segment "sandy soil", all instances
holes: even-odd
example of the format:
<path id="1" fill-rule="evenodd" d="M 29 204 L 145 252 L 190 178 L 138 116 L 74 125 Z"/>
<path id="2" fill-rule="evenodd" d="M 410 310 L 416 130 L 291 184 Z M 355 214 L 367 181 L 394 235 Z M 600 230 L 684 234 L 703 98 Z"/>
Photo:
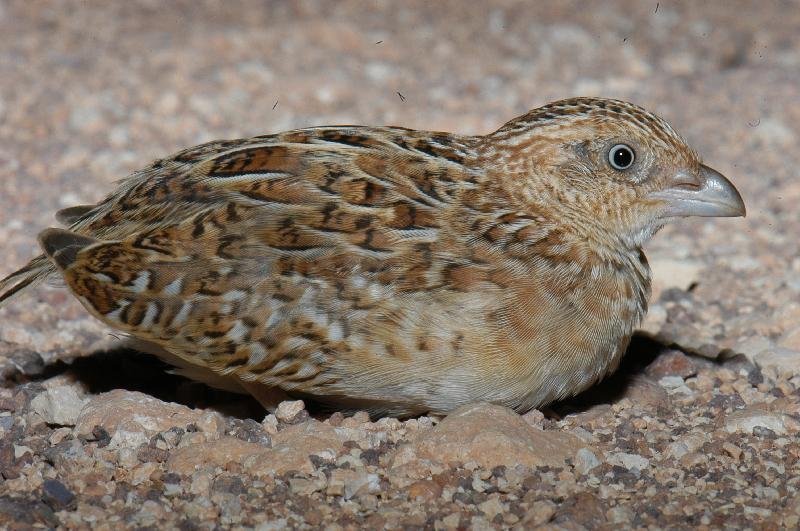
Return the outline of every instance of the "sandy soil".
<path id="1" fill-rule="evenodd" d="M 535 2 L 490 1 L 474 5 L 460 2 L 87 2 L 0 2 L 0 274 L 7 274 L 38 252 L 34 238 L 58 208 L 98 200 L 128 173 L 179 148 L 216 138 L 234 138 L 320 124 L 360 123 L 479 133 L 550 100 L 583 94 L 629 99 L 666 117 L 715 168 L 736 182 L 748 206 L 747 219 L 685 220 L 662 231 L 646 250 L 655 270 L 655 290 L 645 336 L 636 340 L 619 375 L 567 404 L 522 416 L 480 405 L 448 418 L 370 421 L 364 417 L 321 416 L 294 403 L 266 419 L 255 403 L 166 375 L 156 360 L 114 347 L 116 341 L 63 290 L 43 288 L 0 311 L 0 522 L 7 527 L 300 528 L 617 528 L 793 528 L 800 522 L 800 211 L 800 104 L 800 2 Z"/>

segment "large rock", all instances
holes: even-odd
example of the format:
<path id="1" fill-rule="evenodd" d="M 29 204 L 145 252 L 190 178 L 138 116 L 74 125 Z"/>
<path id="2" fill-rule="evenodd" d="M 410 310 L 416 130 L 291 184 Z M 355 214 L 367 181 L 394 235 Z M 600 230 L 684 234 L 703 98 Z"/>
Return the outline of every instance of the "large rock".
<path id="1" fill-rule="evenodd" d="M 218 413 L 192 409 L 179 404 L 164 402 L 142 393 L 123 390 L 114 390 L 92 398 L 81 411 L 74 429 L 77 435 L 91 435 L 96 426 L 103 428 L 111 437 L 110 448 L 129 447 L 136 447 L 145 442 L 156 433 L 166 431 L 173 427 L 185 428 L 191 424 L 214 438 L 224 429 L 224 421 Z"/>
<path id="2" fill-rule="evenodd" d="M 195 444 L 183 447 L 172 452 L 167 462 L 167 470 L 180 474 L 189 474 L 206 467 L 223 467 L 230 462 L 242 463 L 251 456 L 256 456 L 258 462 L 270 452 L 269 448 L 256 443 L 247 442 L 237 438 L 225 436 L 213 441 Z"/>
<path id="3" fill-rule="evenodd" d="M 762 368 L 774 368 L 778 373 L 790 376 L 800 374 L 800 351 L 782 347 L 774 347 L 766 349 L 755 356 L 754 360 L 757 365 Z"/>
<path id="4" fill-rule="evenodd" d="M 287 428 L 272 436 L 273 447 L 268 458 L 258 463 L 254 463 L 253 473 L 270 473 L 281 474 L 291 470 L 297 470 L 307 474 L 313 472 L 314 468 L 308 456 L 319 455 L 331 459 L 342 450 L 343 444 L 333 427 L 313 419 Z"/>
<path id="5" fill-rule="evenodd" d="M 31 400 L 31 408 L 45 420 L 49 425 L 72 426 L 76 424 L 82 409 L 88 401 L 85 397 L 81 396 L 77 387 L 73 385 L 56 385 L 46 389 Z"/>
<path id="6" fill-rule="evenodd" d="M 190 445 L 173 451 L 167 463 L 168 469 L 179 474 L 188 474 L 206 467 L 223 467 L 231 461 L 241 463 L 248 473 L 256 475 L 277 475 L 292 471 L 298 471 L 308 474 L 314 471 L 314 466 L 309 457 L 313 455 L 322 455 L 332 460 L 344 445 L 337 437 L 334 428 L 314 420 L 309 421 L 290 427 L 274 435 L 272 448 L 260 444 L 247 442 L 231 437 L 222 437 L 217 440 Z"/>
<path id="7" fill-rule="evenodd" d="M 573 458 L 578 450 L 587 444 L 575 436 L 567 433 L 542 430 L 531 426 L 519 415 L 505 407 L 481 403 L 460 407 L 432 430 L 420 434 L 415 441 L 398 449 L 392 457 L 392 467 L 399 467 L 420 459 L 449 464 L 474 462 L 483 467 L 490 468 L 501 465 L 512 467 L 520 464 L 530 467 L 543 465 L 564 466 L 566 458 Z"/>

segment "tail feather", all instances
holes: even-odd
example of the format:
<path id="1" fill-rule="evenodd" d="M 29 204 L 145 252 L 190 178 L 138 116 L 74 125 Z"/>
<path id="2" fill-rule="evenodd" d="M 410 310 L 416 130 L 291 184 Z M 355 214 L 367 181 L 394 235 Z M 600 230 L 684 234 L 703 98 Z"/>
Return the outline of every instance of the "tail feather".
<path id="1" fill-rule="evenodd" d="M 0 281 L 0 308 L 11 300 L 23 292 L 40 284 L 56 273 L 56 269 L 52 262 L 44 255 L 39 255 L 30 261 L 27 265 L 15 272 Z"/>
<path id="2" fill-rule="evenodd" d="M 0 281 L 0 308 L 21 293 L 56 276 L 58 267 L 65 268 L 73 262 L 77 254 L 83 247 L 98 241 L 63 229 L 50 228 L 43 231 L 39 234 L 39 242 L 46 254 L 40 255 L 31 260 L 27 265 Z"/>

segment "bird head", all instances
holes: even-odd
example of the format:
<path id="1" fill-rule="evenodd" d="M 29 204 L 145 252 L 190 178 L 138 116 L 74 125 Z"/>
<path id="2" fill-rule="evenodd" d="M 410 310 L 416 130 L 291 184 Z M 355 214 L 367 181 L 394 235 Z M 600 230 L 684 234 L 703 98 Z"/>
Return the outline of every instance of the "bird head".
<path id="1" fill-rule="evenodd" d="M 578 236 L 600 245 L 639 247 L 667 222 L 675 218 L 691 216 L 745 216 L 745 205 L 734 185 L 718 172 L 703 164 L 697 153 L 662 119 L 639 107 L 623 101 L 594 98 L 576 98 L 548 104 L 510 122 L 491 135 L 492 153 L 505 175 L 510 196 L 546 218 L 560 221 Z"/>

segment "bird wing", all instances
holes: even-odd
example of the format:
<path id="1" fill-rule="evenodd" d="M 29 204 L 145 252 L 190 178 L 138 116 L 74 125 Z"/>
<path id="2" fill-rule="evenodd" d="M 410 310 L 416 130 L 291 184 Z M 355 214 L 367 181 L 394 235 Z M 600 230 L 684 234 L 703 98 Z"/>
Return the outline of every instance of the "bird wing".
<path id="1" fill-rule="evenodd" d="M 462 147 L 424 136 L 412 137 L 407 130 L 359 128 L 316 128 L 232 142 L 214 142 L 186 150 L 127 179 L 116 193 L 82 215 L 70 229 L 49 229 L 40 236 L 41 245 L 85 307 L 109 325 L 155 343 L 220 372 L 247 371 L 246 378 L 280 382 L 285 388 L 331 377 L 320 372 L 334 352 L 345 349 L 350 327 L 393 295 L 425 291 L 477 276 L 445 239 L 448 206 L 459 192 L 470 189 L 472 174 L 460 161 Z M 384 322 L 402 318 L 384 307 Z M 391 335 L 391 327 L 376 325 L 375 334 Z M 431 260 L 433 254 L 450 256 L 447 260 Z"/>

